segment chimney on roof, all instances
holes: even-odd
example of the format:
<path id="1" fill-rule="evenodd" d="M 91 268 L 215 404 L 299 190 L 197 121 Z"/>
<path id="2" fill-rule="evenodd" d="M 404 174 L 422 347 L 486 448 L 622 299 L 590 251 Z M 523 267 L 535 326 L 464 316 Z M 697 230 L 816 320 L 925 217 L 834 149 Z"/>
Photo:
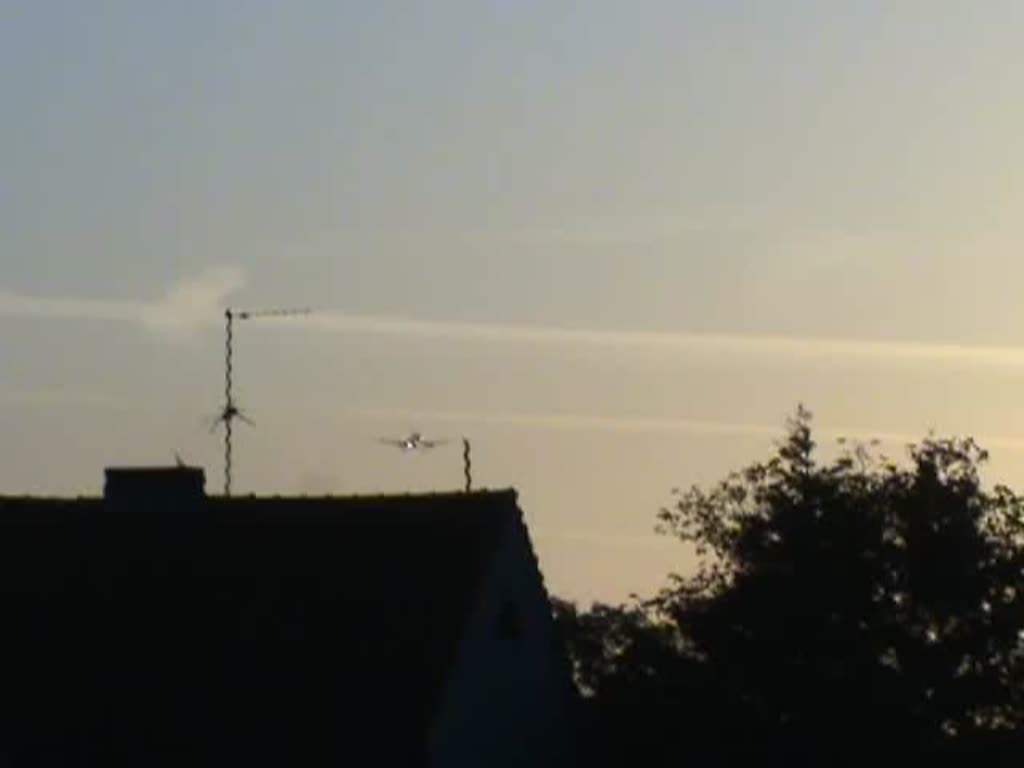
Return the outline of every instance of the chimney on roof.
<path id="1" fill-rule="evenodd" d="M 160 508 L 197 506 L 205 499 L 205 474 L 202 468 L 182 466 L 167 467 L 106 468 L 104 498 L 108 503 L 143 508 Z"/>

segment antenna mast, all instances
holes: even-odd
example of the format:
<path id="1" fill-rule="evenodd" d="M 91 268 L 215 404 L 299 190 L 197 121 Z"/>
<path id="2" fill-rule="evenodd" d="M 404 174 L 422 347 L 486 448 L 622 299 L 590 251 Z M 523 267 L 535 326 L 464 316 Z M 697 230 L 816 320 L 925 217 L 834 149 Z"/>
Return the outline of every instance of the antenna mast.
<path id="1" fill-rule="evenodd" d="M 472 489 L 472 478 L 471 445 L 468 438 L 462 437 L 463 451 L 463 465 L 465 481 L 465 492 L 470 493 Z"/>
<path id="2" fill-rule="evenodd" d="M 234 322 L 256 318 L 273 317 L 293 317 L 311 314 L 311 310 L 306 308 L 284 308 L 234 311 L 230 307 L 225 310 L 225 403 L 215 423 L 223 423 L 225 428 L 224 443 L 224 495 L 230 498 L 233 478 L 233 423 L 236 418 L 248 423 L 252 423 L 237 406 L 234 401 L 233 384 Z"/>

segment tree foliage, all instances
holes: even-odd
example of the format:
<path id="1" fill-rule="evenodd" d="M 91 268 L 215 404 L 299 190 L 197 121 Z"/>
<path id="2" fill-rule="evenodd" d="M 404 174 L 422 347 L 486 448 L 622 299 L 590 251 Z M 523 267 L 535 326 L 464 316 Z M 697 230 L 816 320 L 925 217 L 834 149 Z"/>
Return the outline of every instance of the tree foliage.
<path id="1" fill-rule="evenodd" d="M 732 749 L 771 749 L 820 764 L 842 764 L 885 749 L 941 752 L 1003 742 L 1024 726 L 1024 502 L 1006 487 L 984 488 L 979 472 L 988 455 L 971 439 L 928 439 L 909 449 L 906 462 L 893 462 L 868 445 L 845 446 L 831 463 L 817 462 L 809 412 L 799 409 L 774 457 L 732 474 L 709 490 L 694 488 L 674 493 L 674 504 L 659 514 L 659 528 L 695 548 L 696 571 L 671 577 L 667 586 L 651 599 L 616 608 L 601 606 L 583 614 L 563 605 L 559 614 L 573 647 L 577 673 L 595 720 L 619 716 L 623 738 L 655 754 L 671 754 L 670 744 L 645 725 L 667 719 L 721 758 Z"/>

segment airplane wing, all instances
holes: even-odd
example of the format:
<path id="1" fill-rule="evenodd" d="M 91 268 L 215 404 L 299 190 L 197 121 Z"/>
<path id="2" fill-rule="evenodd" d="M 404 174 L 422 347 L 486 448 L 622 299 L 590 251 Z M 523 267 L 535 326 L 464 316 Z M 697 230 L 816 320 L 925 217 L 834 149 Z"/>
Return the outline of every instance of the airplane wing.
<path id="1" fill-rule="evenodd" d="M 422 440 L 419 444 L 421 448 L 429 449 L 443 445 L 449 442 L 449 440 Z"/>
<path id="2" fill-rule="evenodd" d="M 392 439 L 384 438 L 379 438 L 378 441 L 382 444 L 394 446 L 404 448 L 407 446 L 407 442 L 403 440 Z"/>

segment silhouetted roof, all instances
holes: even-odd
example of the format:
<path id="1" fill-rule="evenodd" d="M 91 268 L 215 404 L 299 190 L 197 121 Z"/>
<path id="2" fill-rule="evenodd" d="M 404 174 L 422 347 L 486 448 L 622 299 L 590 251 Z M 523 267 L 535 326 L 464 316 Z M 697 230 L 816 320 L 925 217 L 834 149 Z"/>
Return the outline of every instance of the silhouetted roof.
<path id="1" fill-rule="evenodd" d="M 207 498 L 196 503 L 155 505 L 100 499 L 60 500 L 0 498 L 0 594 L 6 655 L 0 704 L 0 764 L 5 747 L 81 752 L 86 763 L 107 764 L 131 756 L 160 754 L 203 765 L 217 749 L 232 763 L 273 761 L 302 743 L 319 760 L 372 747 L 371 764 L 415 764 L 464 622 L 503 529 L 522 520 L 513 491 L 462 494 L 355 498 Z"/>

